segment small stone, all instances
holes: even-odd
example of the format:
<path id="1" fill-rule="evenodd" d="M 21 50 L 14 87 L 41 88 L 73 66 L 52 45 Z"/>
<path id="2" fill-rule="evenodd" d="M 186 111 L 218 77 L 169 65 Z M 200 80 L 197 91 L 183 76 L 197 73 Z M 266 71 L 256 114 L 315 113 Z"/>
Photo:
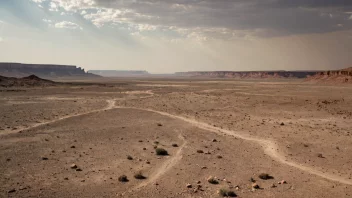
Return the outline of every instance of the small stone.
<path id="1" fill-rule="evenodd" d="M 76 148 L 74 145 L 69 148 Z"/>
<path id="2" fill-rule="evenodd" d="M 269 187 L 273 188 L 277 187 L 274 183 Z"/>
<path id="3" fill-rule="evenodd" d="M 70 167 L 72 168 L 70 169 L 76 169 L 77 167 L 77 165 L 76 164 L 72 164 Z"/>
<path id="4" fill-rule="evenodd" d="M 64 180 L 69 180 L 69 178 L 67 177 L 65 177 Z"/>
<path id="5" fill-rule="evenodd" d="M 201 169 L 207 169 L 207 167 L 206 166 L 202 166 Z"/>
<path id="6" fill-rule="evenodd" d="M 321 158 L 325 158 L 322 156 L 324 155 L 320 153 L 316 155 L 318 156 L 317 157 Z"/>
<path id="7" fill-rule="evenodd" d="M 77 168 L 76 171 L 82 171 L 82 169 L 81 168 Z"/>
<path id="8" fill-rule="evenodd" d="M 277 183 L 279 184 L 284 184 L 288 183 L 284 180 L 282 180 Z"/>
<path id="9" fill-rule="evenodd" d="M 217 142 L 217 140 L 215 139 L 213 139 L 212 142 Z"/>
<path id="10" fill-rule="evenodd" d="M 143 148 L 143 150 L 148 150 L 145 148 Z"/>
<path id="11" fill-rule="evenodd" d="M 146 164 L 150 164 L 150 161 L 146 161 Z"/>
<path id="12" fill-rule="evenodd" d="M 192 185 L 188 183 L 186 186 L 188 188 L 192 188 Z"/>
<path id="13" fill-rule="evenodd" d="M 253 189 L 259 189 L 260 188 L 258 184 L 257 183 L 253 183 L 252 186 Z"/>
<path id="14" fill-rule="evenodd" d="M 200 184 L 201 182 L 202 181 L 197 181 L 197 184 Z"/>
<path id="15" fill-rule="evenodd" d="M 283 122 L 279 125 L 284 126 L 285 124 Z"/>
<path id="16" fill-rule="evenodd" d="M 133 160 L 132 156 L 128 155 L 127 158 L 129 160 Z"/>
<path id="17" fill-rule="evenodd" d="M 46 157 L 42 157 L 42 160 L 48 160 L 48 158 Z"/>
<path id="18" fill-rule="evenodd" d="M 12 189 L 8 191 L 8 193 L 12 193 L 16 192 L 16 189 Z"/>
<path id="19" fill-rule="evenodd" d="M 158 123 L 157 126 L 164 126 L 160 123 Z"/>

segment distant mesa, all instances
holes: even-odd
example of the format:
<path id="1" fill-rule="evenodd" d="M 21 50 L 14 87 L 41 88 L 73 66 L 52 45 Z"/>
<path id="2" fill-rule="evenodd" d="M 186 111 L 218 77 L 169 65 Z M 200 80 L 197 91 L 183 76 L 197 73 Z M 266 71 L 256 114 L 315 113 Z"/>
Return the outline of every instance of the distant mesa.
<path id="1" fill-rule="evenodd" d="M 96 75 L 85 72 L 82 68 L 74 66 L 68 65 L 63 65 L 41 64 L 33 64 L 11 63 L 0 63 L 0 75 L 3 76 L 11 77 L 15 77 L 19 78 L 32 75 L 38 76 L 44 78 L 48 78 L 71 77 L 99 77 Z"/>
<path id="2" fill-rule="evenodd" d="M 105 77 L 133 77 L 146 76 L 150 75 L 147 71 L 141 70 L 90 70 L 87 72 L 98 75 Z"/>
<path id="3" fill-rule="evenodd" d="M 334 70 L 319 72 L 316 74 L 311 76 L 306 79 L 307 82 L 326 83 L 345 83 L 352 84 L 352 67 L 349 67 L 349 68 L 338 70 Z"/>
<path id="4" fill-rule="evenodd" d="M 190 72 L 179 72 L 175 73 L 175 75 L 180 76 L 192 77 L 221 78 L 228 78 L 247 79 L 260 79 L 281 78 L 305 78 L 309 76 L 314 75 L 320 72 L 321 71 L 194 71 Z"/>

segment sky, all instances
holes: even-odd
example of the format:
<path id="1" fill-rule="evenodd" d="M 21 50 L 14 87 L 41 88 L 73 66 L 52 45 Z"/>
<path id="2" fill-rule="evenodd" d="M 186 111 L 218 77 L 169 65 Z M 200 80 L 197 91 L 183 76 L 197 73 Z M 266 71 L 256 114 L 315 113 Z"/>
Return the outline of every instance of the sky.
<path id="1" fill-rule="evenodd" d="M 85 69 L 146 70 L 152 73 L 170 73 L 180 71 L 204 71 L 225 70 L 229 71 L 276 70 L 315 70 L 338 69 L 352 66 L 352 0 L 163 0 L 4 0 L 0 0 L 0 62 L 11 62 L 76 65 Z"/>

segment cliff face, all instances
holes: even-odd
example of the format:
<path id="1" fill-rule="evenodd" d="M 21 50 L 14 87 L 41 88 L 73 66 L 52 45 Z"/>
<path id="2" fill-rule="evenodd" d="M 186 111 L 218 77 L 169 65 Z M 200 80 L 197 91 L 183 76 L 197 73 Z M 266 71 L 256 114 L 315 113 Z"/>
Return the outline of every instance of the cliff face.
<path id="1" fill-rule="evenodd" d="M 22 77 L 32 75 L 36 75 L 42 77 L 56 77 L 77 76 L 90 76 L 92 77 L 96 75 L 93 75 L 85 72 L 82 68 L 74 66 L 60 65 L 38 64 L 32 64 L 10 63 L 0 63 L 0 75 L 4 76 L 15 77 Z"/>
<path id="2" fill-rule="evenodd" d="M 310 82 L 314 82 L 333 83 L 351 83 L 352 85 L 352 67 L 344 69 L 340 70 L 338 70 L 326 71 L 320 72 L 313 76 L 307 78 L 307 81 Z"/>
<path id="3" fill-rule="evenodd" d="M 106 77 L 126 77 L 143 76 L 148 75 L 150 74 L 146 71 L 130 70 L 90 70 L 87 72 L 94 74 Z"/>
<path id="4" fill-rule="evenodd" d="M 239 79 L 248 78 L 300 78 L 306 78 L 307 76 L 314 75 L 318 73 L 317 71 L 238 71 L 240 72 L 232 71 L 208 71 L 206 72 L 181 72 L 175 73 L 175 75 L 193 77 L 204 77 L 225 78 L 241 78 Z"/>

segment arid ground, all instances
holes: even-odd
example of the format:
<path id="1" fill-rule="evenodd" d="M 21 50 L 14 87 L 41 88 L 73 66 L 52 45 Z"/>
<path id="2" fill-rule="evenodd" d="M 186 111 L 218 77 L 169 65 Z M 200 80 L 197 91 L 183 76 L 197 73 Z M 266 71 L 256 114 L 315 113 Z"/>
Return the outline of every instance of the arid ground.
<path id="1" fill-rule="evenodd" d="M 226 191 L 231 191 L 239 197 L 352 197 L 352 86 L 326 85 L 309 84 L 298 81 L 243 81 L 207 79 L 203 80 L 185 79 L 104 79 L 94 82 L 49 87 L 21 88 L 0 88 L 0 197 L 219 197 L 219 189 L 226 196 Z M 157 155 L 155 148 L 164 148 L 169 155 Z M 264 177 L 258 178 L 261 173 L 269 174 Z M 146 178 L 138 179 L 134 177 L 142 175 Z M 207 181 L 212 177 L 212 183 Z"/>

